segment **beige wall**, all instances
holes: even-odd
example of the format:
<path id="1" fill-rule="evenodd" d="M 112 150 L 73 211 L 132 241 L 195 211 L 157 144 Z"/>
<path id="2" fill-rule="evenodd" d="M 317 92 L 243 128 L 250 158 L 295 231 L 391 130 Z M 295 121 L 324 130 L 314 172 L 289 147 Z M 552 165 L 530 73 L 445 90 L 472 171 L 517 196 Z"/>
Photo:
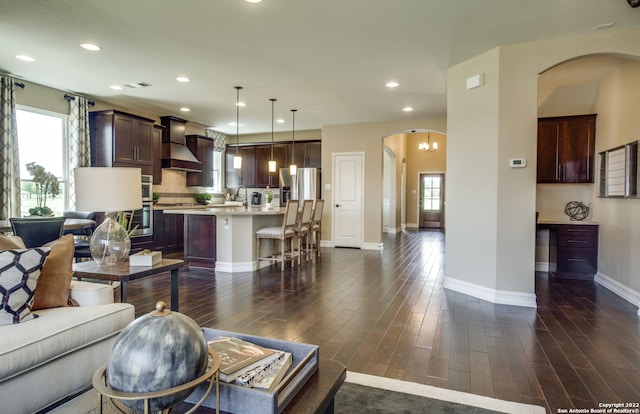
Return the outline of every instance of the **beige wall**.
<path id="1" fill-rule="evenodd" d="M 537 75 L 546 69 L 571 58 L 594 53 L 609 52 L 640 56 L 640 45 L 636 40 L 640 35 L 640 30 L 590 34 L 586 36 L 498 48 L 451 68 L 448 75 L 448 109 L 447 194 L 446 277 L 500 291 L 531 295 L 534 291 L 534 278 L 536 181 L 535 176 L 537 101 Z M 465 90 L 466 78 L 479 73 L 485 73 L 485 86 L 469 91 Z M 528 167 L 523 169 L 509 169 L 508 160 L 515 157 L 528 159 Z M 617 107 L 623 112 L 635 106 Z"/>
<path id="2" fill-rule="evenodd" d="M 323 216 L 323 226 L 322 237 L 323 241 L 332 241 L 331 205 L 332 207 L 331 191 L 324 189 L 327 183 L 332 184 L 332 161 L 334 153 L 351 152 L 363 152 L 365 157 L 364 164 L 365 172 L 364 176 L 365 184 L 364 231 L 363 240 L 366 248 L 375 248 L 382 243 L 382 196 L 383 138 L 397 133 L 414 129 L 423 129 L 441 131 L 446 131 L 446 118 L 424 120 L 402 120 L 391 122 L 338 125 L 327 125 L 322 128 L 322 172 L 323 198 L 327 201 Z"/>
<path id="3" fill-rule="evenodd" d="M 591 199 L 593 210 L 593 220 L 600 223 L 599 257 L 598 272 L 640 293 L 640 227 L 636 224 L 640 222 L 640 199 L 617 199 L 597 198 L 595 189 Z M 600 94 L 594 109 L 598 113 L 597 124 L 596 153 L 640 139 L 640 118 L 638 111 L 640 104 L 640 63 L 631 61 L 602 81 L 600 89 Z"/>

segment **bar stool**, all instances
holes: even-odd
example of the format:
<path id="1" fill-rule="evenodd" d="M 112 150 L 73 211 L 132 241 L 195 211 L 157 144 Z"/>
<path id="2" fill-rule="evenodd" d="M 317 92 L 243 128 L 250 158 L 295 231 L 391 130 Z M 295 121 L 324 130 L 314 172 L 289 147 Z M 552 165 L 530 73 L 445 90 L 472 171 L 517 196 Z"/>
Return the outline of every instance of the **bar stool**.
<path id="1" fill-rule="evenodd" d="M 260 229 L 256 232 L 257 244 L 257 251 L 258 261 L 263 260 L 268 260 L 273 262 L 277 261 L 281 261 L 281 271 L 284 271 L 284 266 L 286 261 L 291 261 L 293 266 L 293 257 L 294 249 L 293 240 L 296 234 L 295 229 L 298 213 L 299 200 L 288 200 L 285 209 L 282 226 L 272 227 L 267 227 Z M 270 239 L 270 255 L 266 257 L 260 256 L 260 249 L 261 239 Z M 278 257 L 273 255 L 273 240 L 280 240 L 280 256 Z M 285 247 L 285 241 L 289 240 L 289 257 L 287 260 L 287 253 Z"/>
<path id="2" fill-rule="evenodd" d="M 311 243 L 310 252 L 317 251 L 317 256 L 320 257 L 321 224 L 324 202 L 325 201 L 321 199 L 316 199 L 313 210 L 311 228 Z"/>
<path id="3" fill-rule="evenodd" d="M 295 229 L 297 242 L 298 260 L 298 265 L 301 265 L 301 258 L 304 253 L 306 256 L 306 261 L 309 261 L 309 255 L 307 254 L 309 247 L 311 231 L 312 213 L 314 201 L 312 200 L 304 200 L 303 203 L 302 211 L 299 215 Z M 302 241 L 304 237 L 304 249 L 301 247 L 303 246 Z"/>

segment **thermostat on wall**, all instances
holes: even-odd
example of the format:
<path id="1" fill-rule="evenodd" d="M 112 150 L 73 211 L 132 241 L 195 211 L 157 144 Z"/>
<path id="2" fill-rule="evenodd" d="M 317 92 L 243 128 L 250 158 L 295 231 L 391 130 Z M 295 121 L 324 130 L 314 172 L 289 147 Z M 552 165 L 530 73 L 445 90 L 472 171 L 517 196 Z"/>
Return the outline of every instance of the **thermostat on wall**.
<path id="1" fill-rule="evenodd" d="M 510 162 L 510 167 L 513 168 L 522 168 L 526 167 L 526 159 L 511 159 Z"/>

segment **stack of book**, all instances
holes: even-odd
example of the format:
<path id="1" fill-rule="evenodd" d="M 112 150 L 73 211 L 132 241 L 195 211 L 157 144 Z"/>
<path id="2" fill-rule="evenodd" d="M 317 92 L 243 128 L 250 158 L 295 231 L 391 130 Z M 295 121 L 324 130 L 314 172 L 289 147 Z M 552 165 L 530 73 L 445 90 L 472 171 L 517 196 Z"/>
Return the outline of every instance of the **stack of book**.
<path id="1" fill-rule="evenodd" d="M 277 386 L 285 375 L 292 363 L 292 354 L 284 351 L 266 348 L 235 337 L 221 337 L 208 341 L 209 346 L 219 354 L 221 360 L 220 379 L 225 382 L 247 387 L 251 387 L 271 391 Z"/>

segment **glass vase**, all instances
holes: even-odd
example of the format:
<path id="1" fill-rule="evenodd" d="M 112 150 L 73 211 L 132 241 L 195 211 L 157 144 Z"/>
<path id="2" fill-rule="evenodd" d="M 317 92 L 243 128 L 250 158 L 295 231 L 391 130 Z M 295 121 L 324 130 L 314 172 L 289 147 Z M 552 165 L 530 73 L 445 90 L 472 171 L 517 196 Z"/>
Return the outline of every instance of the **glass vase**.
<path id="1" fill-rule="evenodd" d="M 122 262 L 127 259 L 130 251 L 130 239 L 128 233 L 125 228 L 120 225 L 116 219 L 116 212 L 108 212 L 104 221 L 101 225 L 96 228 L 92 235 L 90 243 L 90 249 L 92 257 L 98 264 L 110 266 Z"/>

